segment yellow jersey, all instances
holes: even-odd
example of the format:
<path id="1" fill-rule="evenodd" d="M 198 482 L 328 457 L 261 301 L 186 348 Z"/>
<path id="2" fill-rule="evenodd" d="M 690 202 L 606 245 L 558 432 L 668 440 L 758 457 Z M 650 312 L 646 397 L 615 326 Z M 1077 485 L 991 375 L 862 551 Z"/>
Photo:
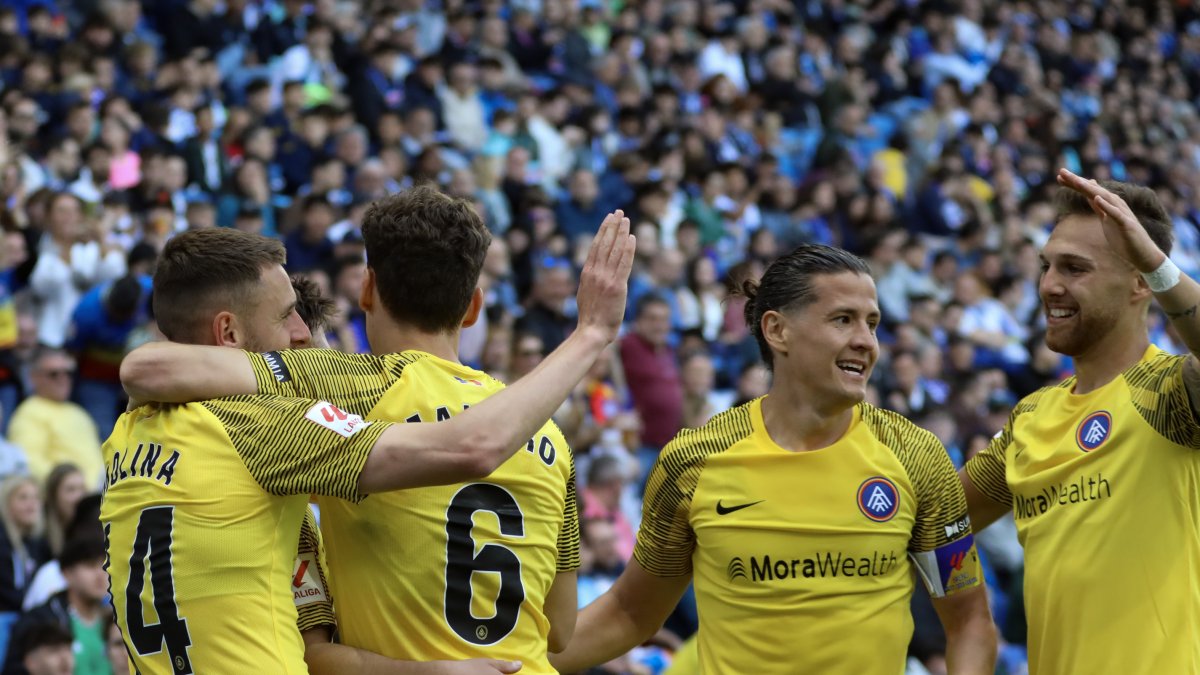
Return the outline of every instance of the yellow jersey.
<path id="1" fill-rule="evenodd" d="M 300 632 L 327 625 L 332 633 L 336 633 L 336 623 L 331 595 L 328 587 L 327 560 L 319 526 L 311 507 L 305 509 L 292 579 L 292 591 L 298 615 L 297 625 Z"/>
<path id="2" fill-rule="evenodd" d="M 244 396 L 183 405 L 145 406 L 122 416 L 105 446 L 106 476 L 101 512 L 114 610 L 133 664 L 142 675 L 183 675 L 189 673 L 306 673 L 294 597 L 289 588 L 298 548 L 298 538 L 310 492 L 358 500 L 358 479 L 375 442 L 389 424 L 367 422 L 323 402 L 262 396 Z"/>
<path id="3" fill-rule="evenodd" d="M 909 605 L 916 571 L 935 597 L 979 586 L 981 579 L 963 492 L 951 461 L 937 438 L 895 413 L 859 403 L 845 435 L 830 447 L 801 453 L 784 450 L 769 437 L 763 421 L 760 398 L 718 415 L 700 428 L 683 430 L 664 450 L 652 470 L 645 493 L 643 521 L 633 556 L 649 573 L 666 578 L 692 574 L 699 609 L 698 658 L 700 673 L 903 673 L 913 625 Z"/>
<path id="4" fill-rule="evenodd" d="M 341 642 L 397 659 L 419 660 L 491 658 L 523 661 L 522 673 L 555 673 L 546 657 L 550 625 L 543 605 L 557 573 L 575 571 L 579 565 L 579 535 L 573 459 L 560 429 L 548 422 L 527 444 L 490 476 L 472 483 L 405 490 L 378 496 L 358 505 L 337 499 L 320 499 L 322 532 L 327 546 L 330 578 Z M 501 383 L 479 371 L 418 351 L 377 356 L 308 349 L 250 355 L 261 392 L 304 397 L 321 390 L 333 404 L 372 420 L 428 422 L 443 421 L 504 388 Z"/>
<path id="5" fill-rule="evenodd" d="M 965 465 L 972 483 L 989 498 L 1013 507 L 1019 537 L 1026 554 L 1025 594 L 1030 672 L 1055 675 L 1066 673 L 1200 674 L 1200 453 L 1200 426 L 1195 419 L 1182 376 L 1185 357 L 1170 355 L 1151 345 L 1138 363 L 1104 386 L 1081 396 L 1073 393 L 1075 378 L 1033 393 L 1018 403 L 1006 425 L 989 446 Z"/>

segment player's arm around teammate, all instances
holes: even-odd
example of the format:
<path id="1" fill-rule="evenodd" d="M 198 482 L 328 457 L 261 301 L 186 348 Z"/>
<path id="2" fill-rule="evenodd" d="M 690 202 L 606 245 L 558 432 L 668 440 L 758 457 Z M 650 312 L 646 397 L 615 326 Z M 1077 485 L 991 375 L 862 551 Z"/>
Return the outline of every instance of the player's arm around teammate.
<path id="1" fill-rule="evenodd" d="M 579 324 L 571 336 L 529 375 L 461 415 L 437 424 L 405 424 L 387 431 L 383 449 L 372 453 L 360 485 L 363 492 L 452 483 L 487 476 L 518 450 L 545 423 L 616 335 L 621 325 L 635 246 L 628 219 L 619 211 L 606 217 L 593 243 L 580 278 L 578 298 Z M 179 402 L 258 392 L 256 376 L 244 353 L 226 348 L 153 342 L 134 351 L 122 362 L 122 382 L 134 399 Z"/>

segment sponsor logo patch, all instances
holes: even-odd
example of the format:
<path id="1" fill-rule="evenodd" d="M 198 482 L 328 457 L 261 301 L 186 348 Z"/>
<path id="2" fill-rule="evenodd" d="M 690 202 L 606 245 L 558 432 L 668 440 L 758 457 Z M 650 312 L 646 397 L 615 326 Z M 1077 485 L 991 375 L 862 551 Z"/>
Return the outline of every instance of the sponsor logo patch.
<path id="1" fill-rule="evenodd" d="M 973 535 L 969 535 L 935 550 L 935 554 L 940 582 L 945 593 L 949 594 L 978 584 L 979 580 L 977 573 L 978 565 Z"/>
<path id="2" fill-rule="evenodd" d="M 352 436 L 362 429 L 370 425 L 370 422 L 366 421 L 360 416 L 343 411 L 330 403 L 322 401 L 312 406 L 305 415 L 306 419 L 347 438 Z"/>
<path id="3" fill-rule="evenodd" d="M 281 383 L 290 382 L 292 378 L 289 370 L 286 364 L 278 352 L 267 352 L 262 355 L 270 371 L 277 381 Z"/>
<path id="4" fill-rule="evenodd" d="M 1107 411 L 1098 411 L 1090 414 L 1081 422 L 1077 429 L 1076 438 L 1078 446 L 1086 453 L 1097 449 L 1111 436 L 1113 422 L 1111 414 Z"/>
<path id="5" fill-rule="evenodd" d="M 889 479 L 877 476 L 868 479 L 860 485 L 857 495 L 857 502 L 860 509 L 865 516 L 874 522 L 885 522 L 893 518 L 898 511 L 899 503 L 899 493 L 894 483 Z"/>
<path id="6" fill-rule="evenodd" d="M 962 517 L 951 523 L 944 526 L 945 535 L 947 540 L 952 540 L 959 536 L 971 532 L 971 527 L 969 515 L 965 514 Z"/>
<path id="7" fill-rule="evenodd" d="M 292 584 L 295 606 L 300 607 L 316 603 L 328 601 L 328 597 L 320 581 L 318 567 L 312 554 L 306 553 L 297 557 Z"/>

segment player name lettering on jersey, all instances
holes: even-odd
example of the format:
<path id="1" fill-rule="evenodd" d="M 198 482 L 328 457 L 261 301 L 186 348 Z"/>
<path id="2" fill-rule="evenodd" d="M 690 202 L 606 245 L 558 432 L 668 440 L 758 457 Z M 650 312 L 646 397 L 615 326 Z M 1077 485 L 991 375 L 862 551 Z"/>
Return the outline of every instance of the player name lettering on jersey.
<path id="1" fill-rule="evenodd" d="M 537 458 L 547 467 L 554 466 L 558 454 L 558 450 L 551 439 L 545 435 L 538 435 L 528 441 L 525 448 L 526 452 Z M 451 419 L 450 406 L 438 406 L 435 411 L 436 421 L 440 422 Z M 419 423 L 428 421 L 417 412 L 405 418 L 406 423 Z M 470 408 L 469 404 L 462 404 L 461 409 L 465 411 Z"/>
<path id="2" fill-rule="evenodd" d="M 899 559 L 894 551 L 880 551 L 872 553 L 870 557 L 854 555 L 842 552 L 818 552 L 809 557 L 801 558 L 772 557 L 768 555 L 749 557 L 749 580 L 754 582 L 799 579 L 850 577 L 882 577 L 894 570 Z M 746 569 L 740 558 L 734 557 L 727 569 L 731 581 L 738 578 L 747 578 Z"/>
<path id="3" fill-rule="evenodd" d="M 113 453 L 108 475 L 104 485 L 105 490 L 123 480 L 131 478 L 145 478 L 159 481 L 166 485 L 170 486 L 180 458 L 180 451 L 172 450 L 170 455 L 163 461 L 163 445 L 151 442 L 139 443 L 132 452 L 127 446 L 121 453 Z"/>
<path id="4" fill-rule="evenodd" d="M 1069 483 L 1065 482 L 1045 487 L 1039 492 L 1029 496 L 1014 492 L 1013 497 L 1016 519 L 1033 518 L 1044 514 L 1053 507 L 1087 503 L 1112 497 L 1112 489 L 1110 481 L 1102 476 L 1102 471 L 1092 476 L 1080 476 L 1077 481 Z"/>

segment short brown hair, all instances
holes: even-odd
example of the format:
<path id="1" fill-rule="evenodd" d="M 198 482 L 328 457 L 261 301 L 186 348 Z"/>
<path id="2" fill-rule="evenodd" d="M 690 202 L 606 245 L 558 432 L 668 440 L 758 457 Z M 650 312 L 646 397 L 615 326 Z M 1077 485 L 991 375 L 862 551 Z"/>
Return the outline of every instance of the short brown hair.
<path id="1" fill-rule="evenodd" d="M 264 267 L 284 264 L 286 257 L 281 241 L 229 228 L 206 228 L 182 232 L 168 241 L 159 259 L 153 281 L 153 310 L 160 329 L 169 340 L 180 342 L 199 342 L 205 323 L 213 312 L 245 306 L 247 300 L 253 302 L 255 285 L 260 281 Z"/>
<path id="2" fill-rule="evenodd" d="M 300 275 L 295 275 L 290 278 L 296 296 L 296 310 L 302 320 L 313 334 L 321 332 L 329 327 L 336 312 L 336 303 L 330 298 L 322 294 L 320 286 L 313 279 Z"/>
<path id="3" fill-rule="evenodd" d="M 1098 182 L 1100 185 L 1124 200 L 1138 220 L 1146 230 L 1152 240 L 1164 254 L 1169 255 L 1173 246 L 1173 227 L 1171 219 L 1154 191 L 1149 188 L 1116 181 L 1107 180 Z M 1063 187 L 1059 189 L 1056 198 L 1056 204 L 1058 211 L 1055 224 L 1072 215 L 1087 216 L 1095 215 L 1088 197 L 1072 189 Z"/>
<path id="4" fill-rule="evenodd" d="M 468 201 L 450 197 L 429 186 L 419 186 L 377 201 L 370 206 L 363 218 L 362 229 L 369 268 L 374 272 L 379 295 L 385 310 L 395 319 L 427 332 L 449 332 L 458 328 L 469 306 L 492 236 Z"/>

